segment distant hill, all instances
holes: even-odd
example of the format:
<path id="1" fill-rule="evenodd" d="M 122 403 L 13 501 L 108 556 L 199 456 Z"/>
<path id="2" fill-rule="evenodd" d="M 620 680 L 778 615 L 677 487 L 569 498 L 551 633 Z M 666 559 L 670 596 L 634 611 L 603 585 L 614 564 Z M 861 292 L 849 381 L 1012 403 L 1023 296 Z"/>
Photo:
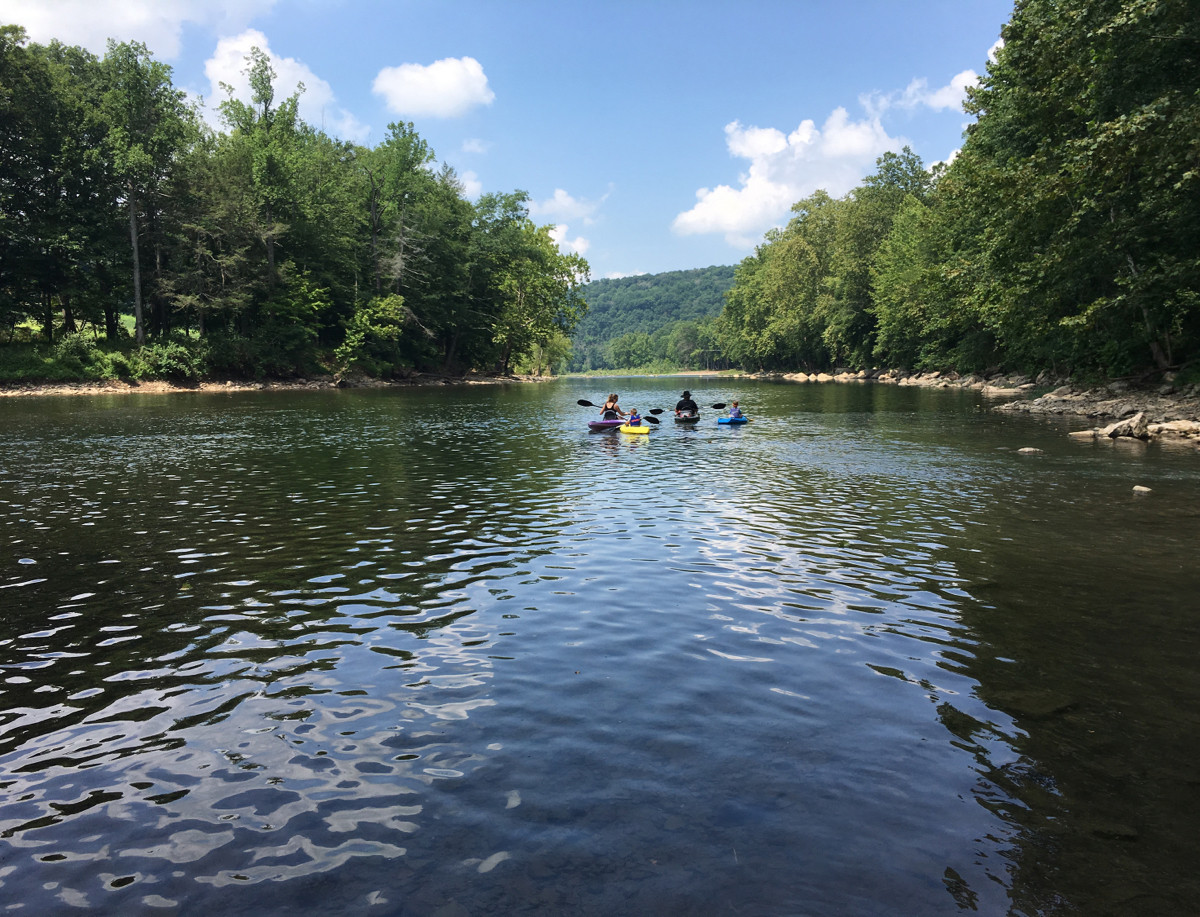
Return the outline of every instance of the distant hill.
<path id="1" fill-rule="evenodd" d="M 735 266 L 729 265 L 593 281 L 584 288 L 584 297 L 588 304 L 588 312 L 576 327 L 573 337 L 572 370 L 604 366 L 606 344 L 627 334 L 653 334 L 679 322 L 699 322 L 719 315 L 724 305 L 724 294 L 733 284 Z"/>

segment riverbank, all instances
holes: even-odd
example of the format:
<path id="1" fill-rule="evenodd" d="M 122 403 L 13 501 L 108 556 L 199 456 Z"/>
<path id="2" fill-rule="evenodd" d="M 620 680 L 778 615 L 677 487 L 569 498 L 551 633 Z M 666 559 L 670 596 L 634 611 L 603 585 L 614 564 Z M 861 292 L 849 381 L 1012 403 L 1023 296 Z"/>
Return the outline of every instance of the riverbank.
<path id="1" fill-rule="evenodd" d="M 43 383 L 0 383 L 0 397 L 73 396 L 238 392 L 259 391 L 291 391 L 345 388 L 399 388 L 404 387 L 466 384 L 470 385 L 549 381 L 550 377 L 470 373 L 462 376 L 427 373 L 415 373 L 404 378 L 384 381 L 363 376 L 336 378 L 326 376 L 285 380 L 250 381 L 242 380 L 208 381 L 191 384 L 182 384 L 158 380 L 136 381 L 108 380 L 101 382 Z"/>
<path id="2" fill-rule="evenodd" d="M 1132 438 L 1144 441 L 1161 437 L 1194 441 L 1200 446 L 1200 382 L 1178 386 L 1169 378 L 1152 387 L 1139 387 L 1123 381 L 1115 381 L 1100 387 L 1079 386 L 1046 373 L 1033 378 L 1017 374 L 975 375 L 961 376 L 955 373 L 905 373 L 891 370 L 810 374 L 802 373 L 780 374 L 778 378 L 794 382 L 873 382 L 906 386 L 973 389 L 998 402 L 992 408 L 999 412 L 1054 416 L 1076 416 L 1101 422 L 1071 433 L 1074 438 Z"/>

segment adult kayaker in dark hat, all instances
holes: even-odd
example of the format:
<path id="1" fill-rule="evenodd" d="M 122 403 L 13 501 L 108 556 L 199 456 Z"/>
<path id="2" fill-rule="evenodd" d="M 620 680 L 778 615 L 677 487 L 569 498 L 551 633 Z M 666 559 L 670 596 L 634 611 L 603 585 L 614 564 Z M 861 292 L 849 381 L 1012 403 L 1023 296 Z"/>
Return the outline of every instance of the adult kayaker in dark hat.
<path id="1" fill-rule="evenodd" d="M 677 416 L 684 414 L 694 414 L 698 412 L 698 405 L 692 400 L 690 391 L 683 391 L 681 400 L 676 403 L 675 412 Z"/>

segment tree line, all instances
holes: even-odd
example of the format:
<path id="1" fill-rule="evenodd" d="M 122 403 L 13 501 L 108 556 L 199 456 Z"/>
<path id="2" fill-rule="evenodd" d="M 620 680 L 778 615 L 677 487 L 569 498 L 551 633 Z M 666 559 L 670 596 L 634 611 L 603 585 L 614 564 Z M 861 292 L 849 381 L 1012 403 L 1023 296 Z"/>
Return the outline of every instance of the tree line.
<path id="1" fill-rule="evenodd" d="M 682 370 L 726 367 L 716 337 L 716 318 L 723 309 L 725 294 L 733 284 L 733 266 L 713 266 L 705 268 L 591 281 L 585 291 L 589 309 L 574 331 L 570 358 L 566 366 L 569 371 L 617 370 Z"/>
<path id="2" fill-rule="evenodd" d="M 773 232 L 740 264 L 717 327 L 720 346 L 731 361 L 753 369 L 869 367 L 979 371 L 1000 367 L 1102 377 L 1147 376 L 1194 367 L 1200 342 L 1200 16 L 1188 0 L 1019 0 L 987 73 L 969 94 L 966 111 L 976 116 L 954 161 L 929 170 L 909 148 L 879 158 L 876 172 L 840 200 L 819 192 L 795 204 L 788 226 Z"/>
<path id="3" fill-rule="evenodd" d="M 252 98 L 240 101 L 226 85 L 219 130 L 210 128 L 171 80 L 171 71 L 140 44 L 110 42 L 103 57 L 61 43 L 31 44 L 20 26 L 0 26 L 0 338 L 36 364 L 35 351 L 86 377 L 127 374 L 281 376 L 324 370 L 341 373 L 356 369 L 385 377 L 413 370 L 442 372 L 540 370 L 566 358 L 569 333 L 587 307 L 581 294 L 589 274 L 586 260 L 559 251 L 548 230 L 530 221 L 525 192 L 485 194 L 472 204 L 452 168 L 436 166 L 434 153 L 410 123 L 392 123 L 383 142 L 369 148 L 333 138 L 303 122 L 297 111 L 302 86 L 278 99 L 270 58 L 257 48 L 245 60 Z"/>

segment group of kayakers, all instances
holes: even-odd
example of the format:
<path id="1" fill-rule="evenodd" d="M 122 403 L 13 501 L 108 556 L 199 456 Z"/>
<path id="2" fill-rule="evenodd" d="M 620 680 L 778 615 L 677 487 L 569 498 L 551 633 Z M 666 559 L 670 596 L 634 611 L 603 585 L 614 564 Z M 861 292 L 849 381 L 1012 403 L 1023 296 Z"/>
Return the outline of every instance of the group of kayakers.
<path id="1" fill-rule="evenodd" d="M 619 405 L 619 394 L 613 393 L 608 396 L 600 410 L 601 416 L 607 420 L 625 419 L 628 426 L 638 426 L 643 421 L 636 408 L 631 409 L 627 414 Z M 698 406 L 692 398 L 690 391 L 684 390 L 674 409 L 676 418 L 689 417 L 697 417 L 699 412 Z M 729 406 L 728 413 L 730 418 L 739 418 L 743 417 L 738 401 L 734 399 Z"/>

